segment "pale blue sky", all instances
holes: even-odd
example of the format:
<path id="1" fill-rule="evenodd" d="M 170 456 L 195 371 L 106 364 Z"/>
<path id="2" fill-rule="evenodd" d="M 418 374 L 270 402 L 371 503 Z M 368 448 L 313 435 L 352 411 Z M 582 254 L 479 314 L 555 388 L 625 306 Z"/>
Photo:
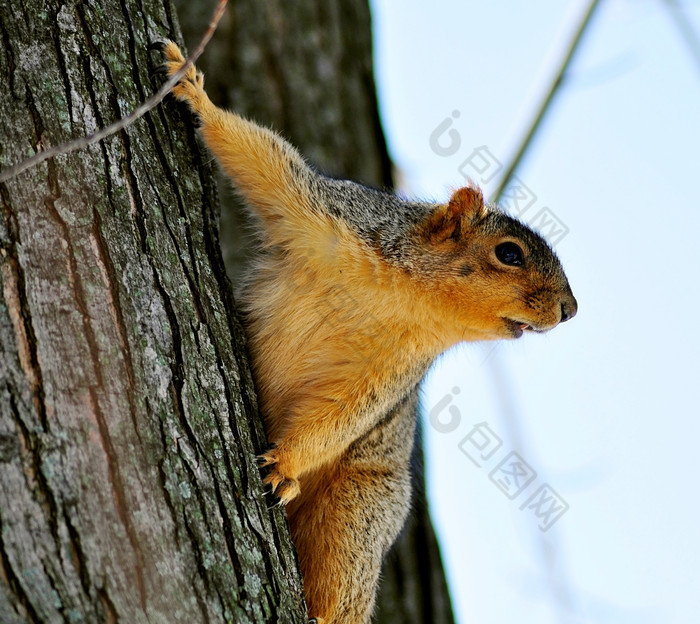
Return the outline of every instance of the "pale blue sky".
<path id="1" fill-rule="evenodd" d="M 538 198 L 532 211 L 547 206 L 570 230 L 557 246 L 580 307 L 577 318 L 545 336 L 528 336 L 511 344 L 462 346 L 439 361 L 424 394 L 427 411 L 458 387 L 451 403 L 460 421 L 453 431 L 441 433 L 427 424 L 428 476 L 432 509 L 450 580 L 458 621 L 464 624 L 645 623 L 682 624 L 696 622 L 700 608 L 700 510 L 698 485 L 700 308 L 700 186 L 700 73 L 663 0 L 602 0 L 567 78 L 518 175 Z M 510 159 L 587 1 L 486 2 L 373 0 L 376 62 L 382 117 L 392 157 L 401 171 L 405 193 L 442 200 L 464 181 L 457 169 L 476 147 L 486 145 L 503 163 Z M 536 479 L 513 501 L 489 479 L 489 466 L 478 468 L 459 450 L 459 442 L 481 421 L 504 440 L 497 461 L 514 449 L 537 473 Z M 555 488 L 570 508 L 546 533 L 538 530 L 536 517 L 519 507 L 544 482 Z M 454 156 L 439 156 L 429 148 L 430 132 L 456 109 L 461 112 L 453 125 L 462 143 Z M 700 1 L 680 3 L 700 38 Z"/>

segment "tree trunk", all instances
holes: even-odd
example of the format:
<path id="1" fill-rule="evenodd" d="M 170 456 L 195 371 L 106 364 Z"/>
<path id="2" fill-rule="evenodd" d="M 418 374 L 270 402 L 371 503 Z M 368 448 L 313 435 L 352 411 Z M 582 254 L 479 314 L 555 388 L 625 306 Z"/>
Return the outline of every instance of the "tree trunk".
<path id="1" fill-rule="evenodd" d="M 284 1 L 235 0 L 198 66 L 205 71 L 207 92 L 218 105 L 228 107 L 279 130 L 322 170 L 334 176 L 347 177 L 377 187 L 390 188 L 393 183 L 391 166 L 378 114 L 372 60 L 371 19 L 367 0 L 306 0 Z M 415 452 L 417 471 L 414 510 L 402 535 L 385 563 L 376 619 L 377 623 L 449 624 L 454 622 L 437 540 L 430 520 L 425 494 L 420 441 Z M 247 246 L 242 232 L 246 217 L 227 183 L 220 184 L 222 199 L 222 243 L 226 265 L 234 284 L 241 272 Z M 209 8 L 188 0 L 175 0 L 188 44 L 193 47 L 209 19 Z"/>
<path id="2" fill-rule="evenodd" d="M 46 162 L 0 185 L 0 621 L 4 624 L 78 622 L 138 623 L 305 622 L 301 582 L 282 510 L 267 511 L 254 455 L 266 446 L 245 355 L 244 340 L 221 259 L 214 210 L 216 194 L 207 158 L 200 157 L 193 132 L 180 121 L 177 106 L 167 105 L 102 143 Z M 171 6 L 161 0 L 97 0 L 73 1 L 26 0 L 0 4 L 0 168 L 7 168 L 38 150 L 90 132 L 126 114 L 155 90 L 147 44 L 162 37 L 180 38 Z"/>

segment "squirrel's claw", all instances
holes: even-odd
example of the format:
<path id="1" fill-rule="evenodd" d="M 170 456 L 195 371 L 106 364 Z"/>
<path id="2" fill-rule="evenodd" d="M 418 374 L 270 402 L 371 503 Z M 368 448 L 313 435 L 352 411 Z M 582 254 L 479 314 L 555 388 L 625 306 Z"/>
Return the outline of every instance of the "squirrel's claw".
<path id="1" fill-rule="evenodd" d="M 158 40 L 148 44 L 147 49 L 149 51 L 155 51 L 162 52 L 170 41 L 164 40 Z"/>
<path id="2" fill-rule="evenodd" d="M 157 67 L 151 72 L 151 76 L 166 75 L 170 74 L 169 73 L 169 68 L 164 64 L 162 64 Z"/>
<path id="3" fill-rule="evenodd" d="M 270 493 L 274 495 L 279 501 L 279 505 L 286 505 L 300 493 L 300 486 L 298 480 L 293 478 L 288 478 L 282 475 L 278 470 L 274 469 L 263 479 L 263 483 L 270 486 Z"/>
<path id="4" fill-rule="evenodd" d="M 276 501 L 267 506 L 267 510 L 270 511 L 277 508 L 283 507 L 282 501 L 278 499 Z"/>
<path id="5" fill-rule="evenodd" d="M 279 452 L 273 444 L 268 451 L 256 457 L 256 462 L 260 468 L 272 467 L 267 475 L 262 482 L 267 486 L 266 492 L 273 495 L 278 498 L 280 505 L 285 505 L 297 496 L 300 492 L 300 486 L 298 480 L 283 473 L 279 468 L 278 464 L 280 460 Z"/>
<path id="6" fill-rule="evenodd" d="M 256 462 L 260 468 L 275 464 L 278 461 L 276 457 L 269 452 L 268 453 L 262 454 L 256 457 Z"/>

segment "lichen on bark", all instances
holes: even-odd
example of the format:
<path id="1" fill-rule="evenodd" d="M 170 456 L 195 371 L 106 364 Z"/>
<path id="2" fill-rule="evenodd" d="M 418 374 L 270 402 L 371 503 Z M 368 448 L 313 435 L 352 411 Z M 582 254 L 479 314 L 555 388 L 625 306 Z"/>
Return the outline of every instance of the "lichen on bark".
<path id="1" fill-rule="evenodd" d="M 210 167 L 176 106 L 170 103 L 100 144 L 48 161 L 0 186 L 0 622 L 304 622 L 301 581 L 282 512 L 267 510 L 254 457 L 265 444 L 245 355 L 245 343 L 220 255 L 215 215 L 216 195 Z M 180 38 L 172 7 L 158 0 L 54 3 L 40 0 L 0 6 L 0 167 L 4 168 L 48 146 L 89 133 L 129 112 L 157 88 L 151 76 L 157 61 L 149 56 L 148 43 L 164 37 Z"/>

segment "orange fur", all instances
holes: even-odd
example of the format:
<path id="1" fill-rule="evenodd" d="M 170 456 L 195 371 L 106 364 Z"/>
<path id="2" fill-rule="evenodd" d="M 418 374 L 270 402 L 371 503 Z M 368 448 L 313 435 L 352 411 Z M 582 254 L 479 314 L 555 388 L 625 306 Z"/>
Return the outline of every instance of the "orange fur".
<path id="1" fill-rule="evenodd" d="M 577 305 L 556 257 L 541 239 L 523 225 L 487 209 L 479 190 L 470 186 L 456 191 L 447 204 L 433 206 L 414 228 L 400 231 L 405 245 L 401 261 L 385 256 L 372 239 L 329 207 L 340 196 L 349 202 L 370 201 L 345 187 L 332 186 L 310 170 L 296 150 L 272 132 L 213 105 L 204 91 L 202 75 L 192 68 L 173 91 L 200 119 L 203 139 L 258 217 L 265 253 L 257 263 L 244 298 L 251 363 L 268 436 L 275 446 L 259 457 L 269 471 L 265 481 L 288 510 L 293 539 L 298 549 L 310 614 L 329 624 L 369 622 L 382 557 L 398 532 L 408 510 L 410 489 L 408 463 L 413 437 L 416 385 L 434 358 L 456 342 L 518 337 L 524 328 L 542 332 L 573 316 Z M 508 242 L 516 243 L 524 258 L 519 266 L 505 265 L 494 250 Z M 169 73 L 176 71 L 185 59 L 171 42 L 164 49 Z"/>

